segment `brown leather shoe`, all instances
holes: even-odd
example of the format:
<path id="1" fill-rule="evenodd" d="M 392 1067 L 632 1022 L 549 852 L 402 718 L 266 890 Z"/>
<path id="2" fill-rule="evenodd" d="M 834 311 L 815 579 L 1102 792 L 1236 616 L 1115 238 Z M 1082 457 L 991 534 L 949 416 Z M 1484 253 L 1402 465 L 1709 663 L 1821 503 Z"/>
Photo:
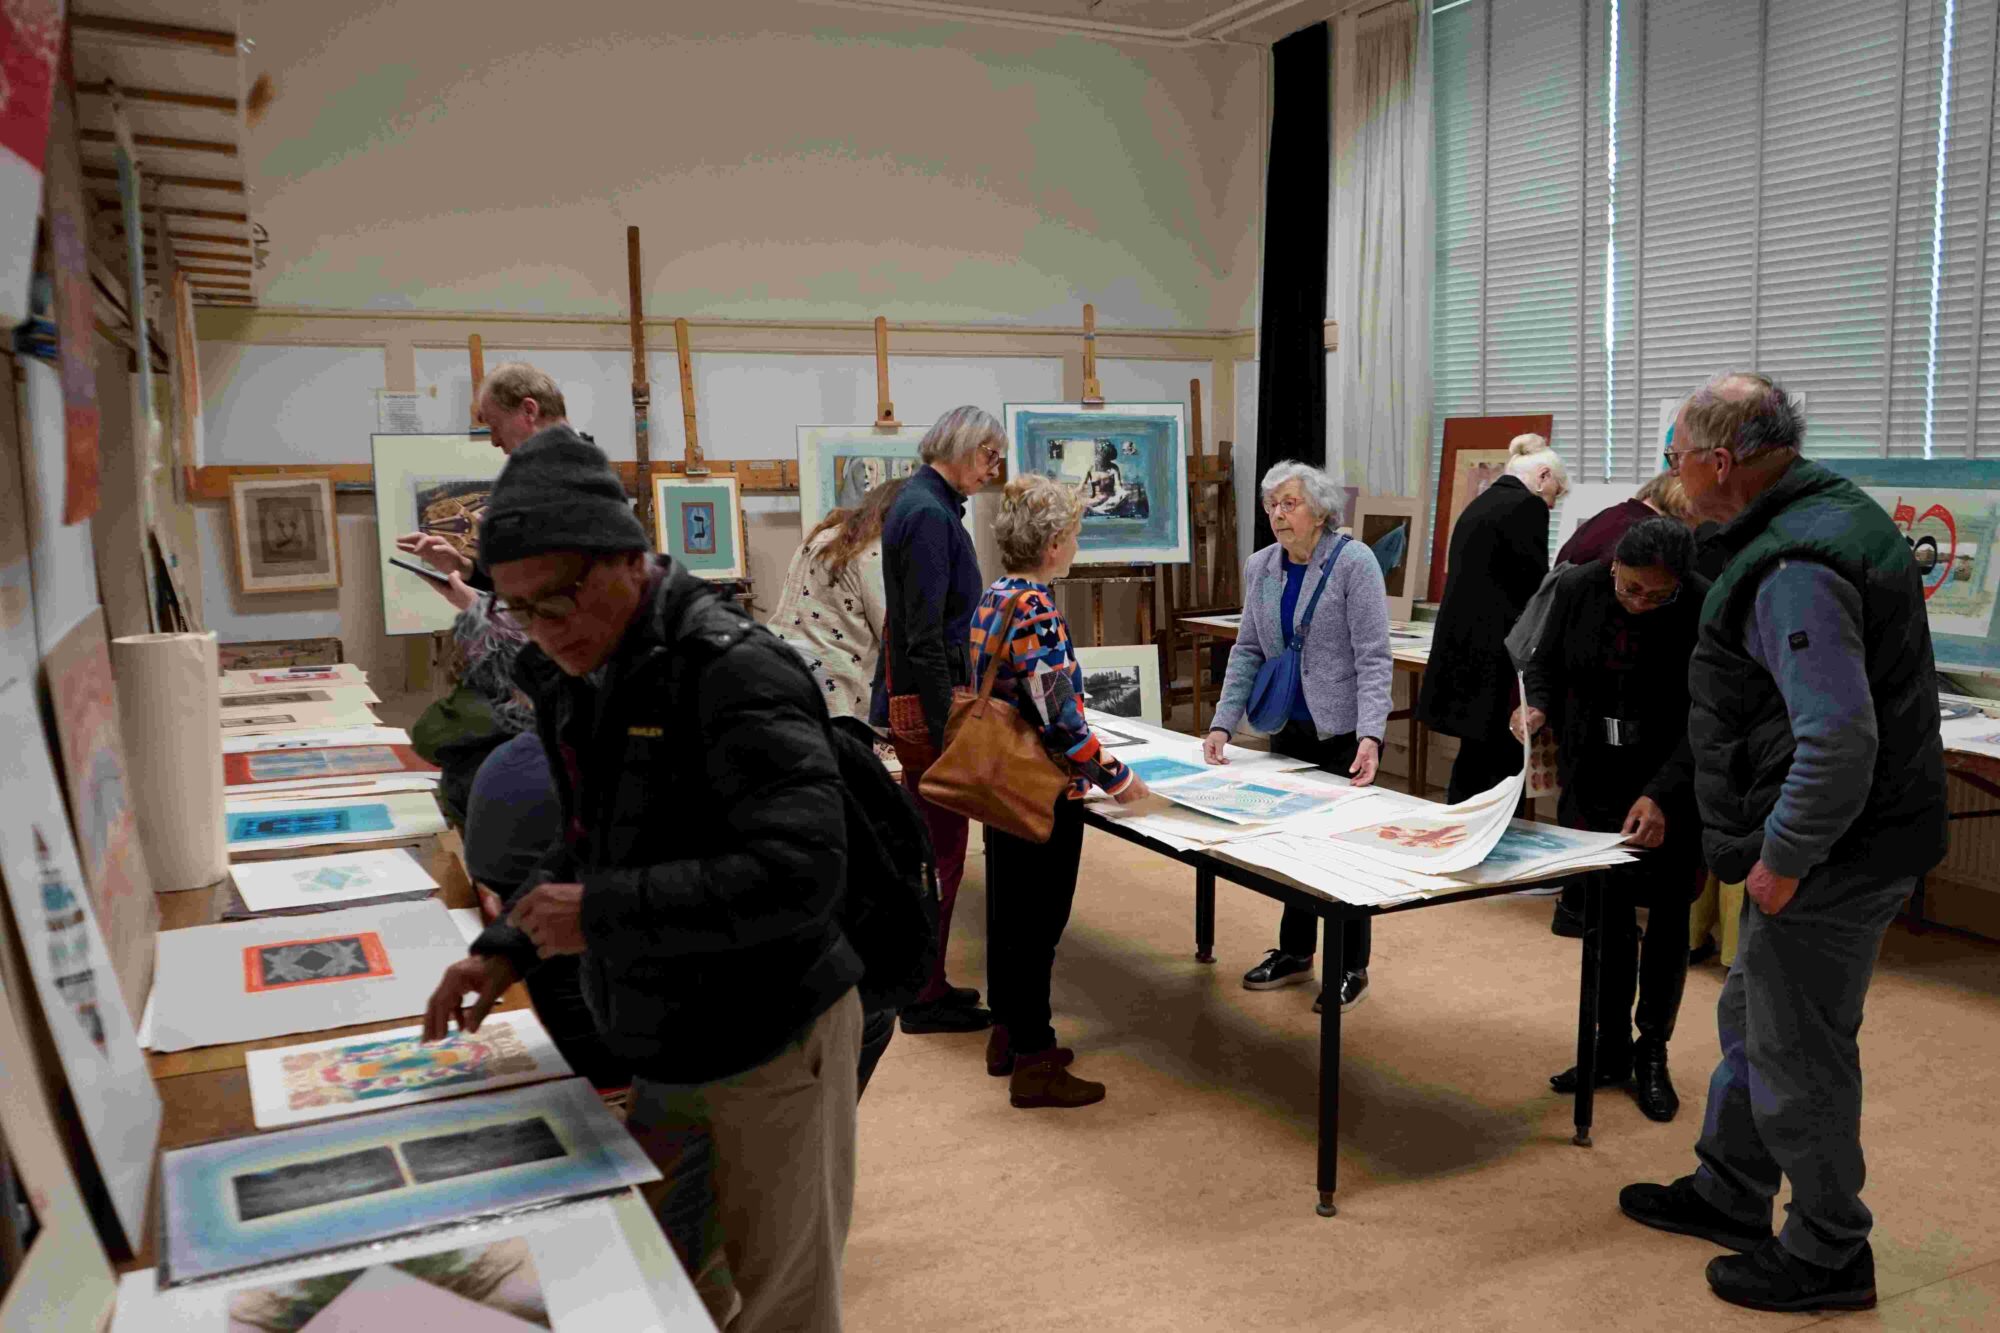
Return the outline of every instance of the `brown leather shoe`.
<path id="1" fill-rule="evenodd" d="M 1018 1055 L 1010 1081 L 1010 1102 L 1016 1108 L 1072 1108 L 1086 1106 L 1103 1100 L 1106 1090 L 1104 1084 L 1078 1079 L 1067 1071 L 1059 1048 L 1036 1053 Z"/>
<path id="2" fill-rule="evenodd" d="M 1016 1054 L 1012 1047 L 1010 1034 L 1004 1025 L 996 1023 L 990 1030 L 986 1051 L 986 1065 L 988 1074 L 993 1077 L 1007 1077 L 1013 1072 L 1016 1064 Z M 1074 1050 L 1066 1047 L 1056 1047 L 1055 1054 L 1061 1067 L 1066 1067 L 1074 1061 Z"/>

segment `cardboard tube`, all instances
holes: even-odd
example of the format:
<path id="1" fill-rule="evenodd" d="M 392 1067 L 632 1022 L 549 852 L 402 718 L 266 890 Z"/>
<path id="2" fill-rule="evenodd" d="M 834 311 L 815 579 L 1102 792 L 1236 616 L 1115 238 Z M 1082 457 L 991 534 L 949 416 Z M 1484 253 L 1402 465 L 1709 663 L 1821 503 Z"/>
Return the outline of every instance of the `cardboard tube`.
<path id="1" fill-rule="evenodd" d="M 212 632 L 138 635 L 113 639 L 110 648 L 126 754 L 130 799 L 157 892 L 171 892 L 214 885 L 228 874 L 224 834 L 224 787 L 220 731 L 220 695 L 217 638 Z"/>

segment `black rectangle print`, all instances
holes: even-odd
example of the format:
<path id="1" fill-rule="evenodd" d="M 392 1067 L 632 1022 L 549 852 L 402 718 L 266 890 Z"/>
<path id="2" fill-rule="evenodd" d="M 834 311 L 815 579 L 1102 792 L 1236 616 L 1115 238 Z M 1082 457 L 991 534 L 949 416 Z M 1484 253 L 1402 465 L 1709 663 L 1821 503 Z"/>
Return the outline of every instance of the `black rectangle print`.
<path id="1" fill-rule="evenodd" d="M 537 1117 L 525 1120 L 488 1126 L 473 1130 L 402 1142 L 399 1146 L 416 1183 L 426 1183 L 478 1174 L 507 1167 L 567 1156 L 567 1151 L 544 1119 Z"/>
<path id="2" fill-rule="evenodd" d="M 406 1183 L 392 1148 L 378 1147 L 336 1157 L 233 1177 L 232 1183 L 240 1219 L 247 1222 L 296 1210 L 402 1188 Z"/>

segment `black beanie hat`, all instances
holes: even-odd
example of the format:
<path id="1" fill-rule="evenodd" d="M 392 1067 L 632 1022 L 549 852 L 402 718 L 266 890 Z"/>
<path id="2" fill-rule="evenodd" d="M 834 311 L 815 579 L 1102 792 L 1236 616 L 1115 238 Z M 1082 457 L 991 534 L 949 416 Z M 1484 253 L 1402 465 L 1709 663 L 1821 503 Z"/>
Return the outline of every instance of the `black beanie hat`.
<path id="1" fill-rule="evenodd" d="M 650 550 L 651 544 L 631 505 L 621 481 L 602 451 L 565 425 L 539 432 L 511 455 L 491 490 L 480 532 L 479 562 L 486 567 L 553 552 L 572 551 L 602 553 Z"/>

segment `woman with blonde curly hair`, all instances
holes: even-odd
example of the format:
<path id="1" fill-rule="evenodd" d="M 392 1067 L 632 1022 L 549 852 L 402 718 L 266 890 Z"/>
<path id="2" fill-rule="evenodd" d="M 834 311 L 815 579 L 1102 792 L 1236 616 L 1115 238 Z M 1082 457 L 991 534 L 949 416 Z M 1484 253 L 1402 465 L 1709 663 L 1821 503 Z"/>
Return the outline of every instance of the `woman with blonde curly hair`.
<path id="1" fill-rule="evenodd" d="M 1067 1070 L 1074 1053 L 1057 1045 L 1051 1024 L 1050 991 L 1055 951 L 1069 918 L 1078 876 L 1082 841 L 1081 797 L 1093 783 L 1126 805 L 1148 794 L 1143 780 L 1103 748 L 1084 717 L 1081 670 L 1050 585 L 1067 573 L 1076 554 L 1085 498 L 1051 477 L 1031 474 L 1008 483 L 994 528 L 1006 574 L 987 589 L 972 617 L 972 679 L 981 680 L 993 656 L 1001 658 L 994 694 L 1011 700 L 1024 718 L 1040 728 L 1045 745 L 1073 765 L 1077 779 L 1057 802 L 1053 831 L 1047 843 L 1032 843 L 990 826 L 985 830 L 992 900 L 989 971 L 994 1021 L 987 1048 L 988 1074 L 1010 1077 L 1010 1100 L 1015 1107 L 1078 1107 L 1102 1100 L 1105 1085 L 1076 1078 Z M 1010 601 L 1015 605 L 1010 621 L 1001 622 Z"/>

